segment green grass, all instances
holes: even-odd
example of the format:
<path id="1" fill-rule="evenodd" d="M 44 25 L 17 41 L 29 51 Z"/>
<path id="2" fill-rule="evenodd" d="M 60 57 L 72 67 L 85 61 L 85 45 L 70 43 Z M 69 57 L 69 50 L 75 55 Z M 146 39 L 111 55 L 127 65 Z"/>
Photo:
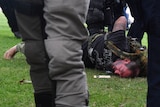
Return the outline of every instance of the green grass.
<path id="1" fill-rule="evenodd" d="M 16 39 L 12 33 L 11 32 L 9 27 L 8 27 L 6 19 L 2 13 L 0 11 L 0 107 L 34 107 L 33 90 L 32 85 L 30 84 L 20 84 L 19 81 L 23 79 L 27 79 L 30 80 L 29 73 L 29 67 L 25 60 L 25 58 L 23 54 L 18 53 L 13 60 L 4 60 L 3 57 L 4 52 L 9 48 L 22 40 Z M 111 76 L 111 78 L 107 79 L 95 79 L 94 80 L 93 75 L 105 74 L 101 72 L 96 70 L 86 69 L 87 76 L 88 80 L 88 84 L 90 95 L 90 107 L 145 107 L 147 87 L 146 78 L 142 78 L 128 79 L 120 78 L 115 76 Z M 144 35 L 143 44 L 147 44 L 146 37 Z"/>

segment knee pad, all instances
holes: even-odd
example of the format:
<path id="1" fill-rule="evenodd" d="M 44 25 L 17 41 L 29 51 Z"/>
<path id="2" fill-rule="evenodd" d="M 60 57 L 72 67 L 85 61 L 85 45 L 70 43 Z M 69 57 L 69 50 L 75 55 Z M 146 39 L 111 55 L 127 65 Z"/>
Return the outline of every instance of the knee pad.
<path id="1" fill-rule="evenodd" d="M 43 64 L 48 62 L 48 58 L 46 53 L 43 41 L 25 41 L 25 52 L 24 53 L 27 59 L 27 62 L 30 64 L 40 64 L 39 67 L 42 63 Z"/>

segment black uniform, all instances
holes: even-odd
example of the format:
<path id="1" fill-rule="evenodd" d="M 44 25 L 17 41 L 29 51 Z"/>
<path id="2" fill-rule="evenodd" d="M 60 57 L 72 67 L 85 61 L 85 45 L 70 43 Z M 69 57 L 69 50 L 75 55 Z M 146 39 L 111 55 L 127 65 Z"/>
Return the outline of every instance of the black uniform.
<path id="1" fill-rule="evenodd" d="M 147 103 L 147 107 L 159 107 L 160 105 L 160 56 L 159 58 L 160 52 L 160 45 L 159 47 L 160 39 L 160 5 L 160 1 L 158 0 L 143 0 L 142 2 L 142 6 L 144 17 L 144 19 L 146 31 L 148 35 L 148 88 Z"/>
<path id="2" fill-rule="evenodd" d="M 8 21 L 9 27 L 10 25 L 11 30 L 14 34 L 15 36 L 19 38 L 20 37 L 22 36 L 19 34 L 19 31 L 16 18 L 15 13 L 15 11 L 12 0 L 0 0 L 0 6 L 2 9 L 2 10 Z"/>

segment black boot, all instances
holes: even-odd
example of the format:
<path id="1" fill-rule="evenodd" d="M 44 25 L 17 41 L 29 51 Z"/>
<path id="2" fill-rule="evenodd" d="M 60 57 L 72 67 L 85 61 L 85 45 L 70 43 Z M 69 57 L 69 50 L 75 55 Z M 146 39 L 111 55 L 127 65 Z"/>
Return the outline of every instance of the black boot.
<path id="1" fill-rule="evenodd" d="M 55 107 L 53 103 L 53 98 L 52 94 L 48 92 L 49 93 L 45 92 L 43 93 L 35 93 L 34 95 L 36 107 Z"/>

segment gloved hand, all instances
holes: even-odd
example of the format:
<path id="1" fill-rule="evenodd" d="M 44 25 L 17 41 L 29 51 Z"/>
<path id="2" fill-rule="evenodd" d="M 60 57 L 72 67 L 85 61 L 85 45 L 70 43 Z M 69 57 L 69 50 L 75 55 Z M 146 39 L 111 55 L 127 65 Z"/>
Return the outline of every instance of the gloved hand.
<path id="1" fill-rule="evenodd" d="M 118 60 L 113 63 L 112 66 L 113 69 L 115 74 L 121 76 L 119 77 L 127 78 L 132 77 L 132 78 L 136 76 L 138 76 L 138 75 L 140 71 L 136 63 L 137 62 L 132 61 L 129 59 L 125 59 L 123 60 Z"/>

